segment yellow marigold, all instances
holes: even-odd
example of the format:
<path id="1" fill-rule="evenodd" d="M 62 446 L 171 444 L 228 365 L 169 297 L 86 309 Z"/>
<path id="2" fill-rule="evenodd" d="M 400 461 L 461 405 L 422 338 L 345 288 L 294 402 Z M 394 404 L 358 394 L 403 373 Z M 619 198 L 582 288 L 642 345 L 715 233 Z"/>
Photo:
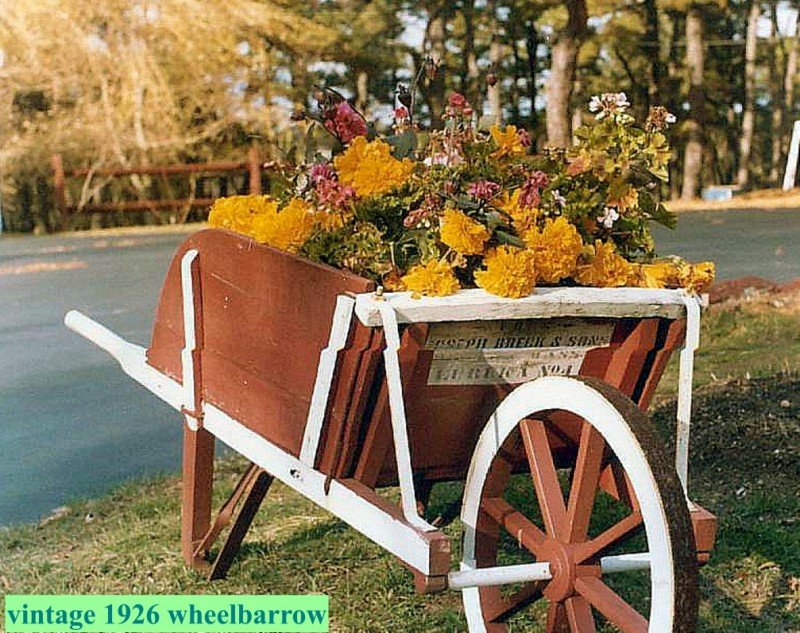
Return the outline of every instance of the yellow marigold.
<path id="1" fill-rule="evenodd" d="M 516 126 L 512 125 L 506 126 L 505 130 L 501 130 L 498 125 L 493 125 L 490 129 L 490 135 L 499 148 L 490 155 L 496 159 L 507 157 L 519 156 L 527 154 L 527 150 L 523 143 Z"/>
<path id="2" fill-rule="evenodd" d="M 491 234 L 487 227 L 469 217 L 460 211 L 452 209 L 446 209 L 441 222 L 440 237 L 442 242 L 456 251 L 464 255 L 477 255 L 483 253 L 485 243 L 489 240 Z"/>
<path id="3" fill-rule="evenodd" d="M 533 252 L 508 246 L 500 246 L 487 254 L 484 260 L 485 270 L 476 271 L 474 275 L 477 285 L 490 293 L 503 297 L 518 298 L 530 295 L 535 287 L 535 269 Z"/>
<path id="4" fill-rule="evenodd" d="M 630 280 L 630 284 L 636 286 L 646 288 L 673 288 L 679 285 L 678 279 L 679 269 L 678 265 L 674 262 L 670 260 L 660 260 L 646 264 L 632 265 Z"/>
<path id="5" fill-rule="evenodd" d="M 310 236 L 315 226 L 315 218 L 308 203 L 298 198 L 294 198 L 281 210 L 277 211 L 277 204 L 253 218 L 252 235 L 258 241 L 295 254 Z"/>
<path id="6" fill-rule="evenodd" d="M 699 293 L 706 291 L 713 281 L 715 276 L 715 266 L 713 262 L 707 261 L 693 264 L 684 264 L 680 269 L 678 279 L 680 287 Z"/>
<path id="7" fill-rule="evenodd" d="M 210 210 L 208 221 L 211 227 L 222 228 L 253 236 L 253 221 L 258 215 L 277 212 L 278 203 L 267 196 L 245 195 L 240 195 L 221 198 L 217 199 L 213 204 Z"/>
<path id="8" fill-rule="evenodd" d="M 357 195 L 363 197 L 383 194 L 404 184 L 413 171 L 414 163 L 408 159 L 398 160 L 391 156 L 389 145 L 381 140 L 369 142 L 363 137 L 356 137 L 345 152 L 334 159 L 334 165 L 339 174 L 339 179 L 342 184 L 353 187 Z"/>
<path id="9" fill-rule="evenodd" d="M 537 280 L 547 283 L 557 283 L 563 279 L 574 276 L 578 263 L 578 259 L 584 248 L 583 241 L 576 227 L 563 216 L 553 219 L 547 219 L 541 232 L 534 228 L 523 234 L 523 239 L 528 246 L 535 254 L 535 260 Z"/>
<path id="10" fill-rule="evenodd" d="M 606 243 L 597 240 L 591 250 L 590 260 L 587 264 L 579 265 L 575 279 L 578 283 L 585 286 L 608 287 L 626 286 L 632 271 L 632 265 L 616 252 L 614 244 L 610 242 Z"/>
<path id="11" fill-rule="evenodd" d="M 517 232 L 521 235 L 535 226 L 540 211 L 536 208 L 523 209 L 520 205 L 520 201 L 521 189 L 517 189 L 512 193 L 505 192 L 500 199 L 499 209 L 511 217 L 513 225 Z"/>
<path id="12" fill-rule="evenodd" d="M 451 267 L 447 263 L 436 260 L 432 260 L 423 265 L 421 264 L 413 267 L 399 280 L 406 290 L 426 296 L 445 296 L 455 293 L 460 287 Z"/>

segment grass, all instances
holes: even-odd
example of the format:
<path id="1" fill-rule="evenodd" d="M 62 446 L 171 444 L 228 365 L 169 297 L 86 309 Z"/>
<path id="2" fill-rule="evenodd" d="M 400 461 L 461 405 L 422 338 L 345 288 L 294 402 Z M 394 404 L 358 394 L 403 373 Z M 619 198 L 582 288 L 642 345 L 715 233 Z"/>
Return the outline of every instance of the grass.
<path id="1" fill-rule="evenodd" d="M 103 498 L 74 502 L 63 516 L 34 525 L 0 529 L 0 593 L 124 593 L 247 594 L 324 592 L 330 596 L 333 631 L 465 631 L 459 595 L 453 591 L 431 596 L 415 595 L 410 573 L 389 554 L 282 485 L 274 484 L 227 579 L 211 583 L 183 566 L 179 550 L 180 481 L 171 477 L 124 485 Z M 719 538 L 710 564 L 702 569 L 700 632 L 751 633 L 770 631 L 800 631 L 800 373 L 800 331 L 797 313 L 743 304 L 733 309 L 712 308 L 704 322 L 703 345 L 697 359 L 691 486 L 694 499 L 720 516 Z M 653 418 L 667 438 L 674 421 L 674 367 L 665 376 Z M 238 458 L 226 458 L 218 463 L 216 506 L 230 492 L 245 464 Z M 459 485 L 447 484 L 434 489 L 432 508 L 443 507 L 458 495 Z M 461 528 L 457 521 L 447 528 L 457 551 Z"/>

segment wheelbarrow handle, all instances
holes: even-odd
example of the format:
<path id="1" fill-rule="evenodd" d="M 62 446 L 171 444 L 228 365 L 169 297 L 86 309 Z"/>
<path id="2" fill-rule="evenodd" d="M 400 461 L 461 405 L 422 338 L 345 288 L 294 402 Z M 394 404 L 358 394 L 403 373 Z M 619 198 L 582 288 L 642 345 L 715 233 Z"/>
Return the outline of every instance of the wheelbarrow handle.
<path id="1" fill-rule="evenodd" d="M 131 344 L 101 324 L 76 310 L 71 310 L 64 316 L 64 322 L 67 327 L 92 342 L 119 361 Z"/>

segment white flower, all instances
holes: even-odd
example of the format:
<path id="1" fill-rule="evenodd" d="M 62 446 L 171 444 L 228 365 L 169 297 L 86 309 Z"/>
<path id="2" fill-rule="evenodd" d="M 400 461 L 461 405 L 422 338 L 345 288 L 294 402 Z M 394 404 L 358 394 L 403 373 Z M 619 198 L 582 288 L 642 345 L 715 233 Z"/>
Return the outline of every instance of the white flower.
<path id="1" fill-rule="evenodd" d="M 590 112 L 595 113 L 596 120 L 601 120 L 608 116 L 612 116 L 616 117 L 623 114 L 626 109 L 630 106 L 626 93 L 622 92 L 618 93 L 606 93 L 592 96 L 589 103 L 589 108 Z"/>
<path id="2" fill-rule="evenodd" d="M 603 215 L 597 217 L 597 221 L 607 229 L 611 229 L 615 221 L 619 219 L 619 213 L 615 207 L 607 206 L 604 210 Z"/>
<path id="3" fill-rule="evenodd" d="M 670 124 L 674 124 L 677 120 L 675 115 L 671 113 L 667 113 L 666 117 L 665 118 L 666 123 Z"/>
<path id="4" fill-rule="evenodd" d="M 552 191 L 553 198 L 558 206 L 563 209 L 566 205 L 567 202 L 565 197 L 561 195 L 559 190 L 557 189 Z"/>

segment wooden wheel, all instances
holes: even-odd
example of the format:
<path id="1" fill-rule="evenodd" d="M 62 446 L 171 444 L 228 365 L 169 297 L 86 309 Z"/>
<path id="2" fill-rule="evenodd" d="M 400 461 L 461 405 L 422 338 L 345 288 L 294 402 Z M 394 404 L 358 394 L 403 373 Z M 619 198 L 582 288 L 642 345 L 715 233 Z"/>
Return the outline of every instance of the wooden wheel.
<path id="1" fill-rule="evenodd" d="M 536 620 L 547 633 L 620 630 L 626 633 L 687 633 L 694 630 L 697 611 L 696 567 L 693 536 L 686 501 L 676 474 L 646 415 L 622 393 L 597 379 L 546 377 L 519 386 L 499 405 L 479 439 L 467 479 L 462 517 L 465 527 L 462 573 L 463 600 L 470 632 L 497 632 L 534 629 Z"/>

